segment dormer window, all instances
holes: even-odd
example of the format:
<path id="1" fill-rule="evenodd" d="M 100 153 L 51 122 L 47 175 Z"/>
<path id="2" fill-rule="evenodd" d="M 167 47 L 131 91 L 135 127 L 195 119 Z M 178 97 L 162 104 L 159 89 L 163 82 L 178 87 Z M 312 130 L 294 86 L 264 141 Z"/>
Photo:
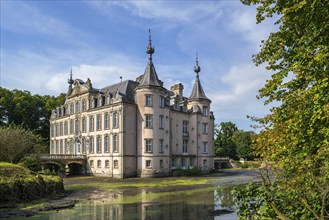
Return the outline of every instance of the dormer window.
<path id="1" fill-rule="evenodd" d="M 82 112 L 86 111 L 86 103 L 84 99 L 82 101 Z"/>
<path id="2" fill-rule="evenodd" d="M 102 106 L 103 105 L 102 101 L 102 97 L 101 97 L 99 98 L 98 99 L 98 106 Z"/>

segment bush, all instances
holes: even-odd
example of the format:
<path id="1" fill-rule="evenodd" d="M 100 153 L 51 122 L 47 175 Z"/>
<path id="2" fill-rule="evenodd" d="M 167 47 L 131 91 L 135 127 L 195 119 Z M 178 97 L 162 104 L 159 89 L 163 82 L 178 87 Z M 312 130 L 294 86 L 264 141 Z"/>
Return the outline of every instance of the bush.
<path id="1" fill-rule="evenodd" d="M 38 155 L 32 154 L 33 155 L 29 155 L 25 156 L 20 160 L 19 165 L 23 166 L 31 170 L 36 172 L 40 170 L 41 170 L 41 164 L 40 159 Z"/>
<path id="2" fill-rule="evenodd" d="M 179 176 L 196 176 L 200 174 L 198 173 L 200 173 L 198 169 L 194 167 L 195 168 L 189 169 L 176 169 L 172 171 L 172 176 L 178 177 Z"/>

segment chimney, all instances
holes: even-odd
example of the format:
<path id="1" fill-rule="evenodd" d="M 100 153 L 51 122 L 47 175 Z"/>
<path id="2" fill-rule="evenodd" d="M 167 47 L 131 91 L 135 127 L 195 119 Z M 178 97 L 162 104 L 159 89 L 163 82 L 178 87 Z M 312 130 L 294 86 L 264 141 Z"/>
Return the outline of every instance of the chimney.
<path id="1" fill-rule="evenodd" d="M 177 83 L 179 84 L 176 84 L 172 86 L 171 85 L 171 90 L 177 97 L 178 95 L 180 99 L 181 98 L 183 97 L 183 91 L 184 87 L 183 87 L 182 83 Z"/>

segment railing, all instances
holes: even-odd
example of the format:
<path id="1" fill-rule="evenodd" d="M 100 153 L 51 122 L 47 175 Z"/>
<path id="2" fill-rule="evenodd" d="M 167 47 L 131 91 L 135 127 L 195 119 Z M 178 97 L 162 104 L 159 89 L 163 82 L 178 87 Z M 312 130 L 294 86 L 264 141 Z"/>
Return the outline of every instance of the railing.
<path id="1" fill-rule="evenodd" d="M 214 160 L 230 160 L 230 157 L 214 157 Z"/>
<path id="2" fill-rule="evenodd" d="M 65 154 L 53 154 L 49 155 L 43 155 L 42 154 L 41 159 L 46 160 L 62 160 L 73 159 L 84 160 L 86 159 L 86 155 L 81 155 Z"/>
<path id="3" fill-rule="evenodd" d="M 183 137 L 187 137 L 188 139 L 189 135 L 189 132 L 183 132 Z"/>

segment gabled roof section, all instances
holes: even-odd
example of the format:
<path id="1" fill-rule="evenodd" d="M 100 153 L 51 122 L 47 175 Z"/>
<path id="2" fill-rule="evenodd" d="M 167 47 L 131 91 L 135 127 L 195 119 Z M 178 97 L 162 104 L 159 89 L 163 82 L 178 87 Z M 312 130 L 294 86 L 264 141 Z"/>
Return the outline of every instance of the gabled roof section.
<path id="1" fill-rule="evenodd" d="M 159 80 L 155 69 L 153 63 L 152 59 L 152 55 L 154 52 L 154 48 L 152 45 L 150 29 L 149 32 L 149 43 L 147 48 L 146 49 L 146 53 L 149 54 L 149 59 L 148 64 L 144 72 L 143 78 L 139 86 L 156 86 L 161 87 L 162 85 L 161 81 Z"/>
<path id="2" fill-rule="evenodd" d="M 196 77 L 194 85 L 190 96 L 189 99 L 194 99 L 192 100 L 199 99 L 209 100 L 205 94 L 200 81 L 199 78 L 199 73 L 201 70 L 200 66 L 198 64 L 198 57 L 196 57 L 196 65 L 194 66 L 194 70 L 196 74 Z"/>

